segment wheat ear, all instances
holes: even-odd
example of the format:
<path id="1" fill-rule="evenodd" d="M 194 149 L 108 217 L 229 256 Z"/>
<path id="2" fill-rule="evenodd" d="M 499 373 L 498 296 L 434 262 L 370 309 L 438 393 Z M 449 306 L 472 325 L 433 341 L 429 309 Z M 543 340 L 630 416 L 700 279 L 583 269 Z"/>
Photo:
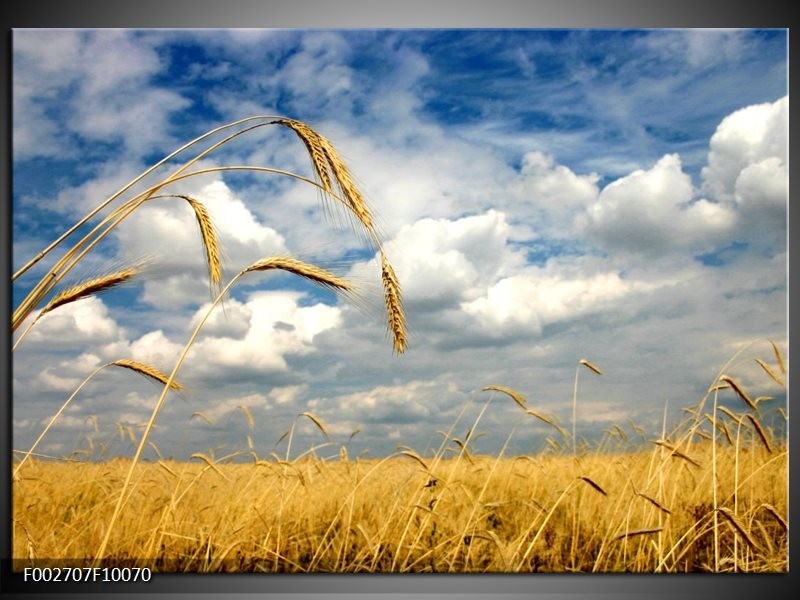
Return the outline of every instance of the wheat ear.
<path id="1" fill-rule="evenodd" d="M 406 321 L 402 301 L 400 286 L 394 270 L 383 252 L 381 252 L 381 272 L 384 289 L 385 303 L 387 311 L 388 327 L 393 339 L 394 350 L 399 354 L 403 353 L 407 347 L 406 328 Z"/>
<path id="2" fill-rule="evenodd" d="M 38 322 L 41 317 L 59 307 L 113 288 L 127 281 L 140 272 L 140 268 L 130 267 L 98 277 L 89 279 L 62 291 L 53 297 L 30 323 L 14 344 L 12 350 L 15 350 L 34 325 Z"/>

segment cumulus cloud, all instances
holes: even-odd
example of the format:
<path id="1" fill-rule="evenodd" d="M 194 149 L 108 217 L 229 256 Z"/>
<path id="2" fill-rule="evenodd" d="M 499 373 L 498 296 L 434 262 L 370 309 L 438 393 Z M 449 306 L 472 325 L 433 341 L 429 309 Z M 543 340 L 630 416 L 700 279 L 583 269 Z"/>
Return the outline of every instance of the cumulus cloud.
<path id="1" fill-rule="evenodd" d="M 736 222 L 736 216 L 729 207 L 704 200 L 693 203 L 694 190 L 689 176 L 683 172 L 679 155 L 671 154 L 663 157 L 649 170 L 638 170 L 607 185 L 601 192 L 596 202 L 589 206 L 582 222 L 586 231 L 608 249 L 652 257 L 656 257 L 675 250 L 685 250 L 717 239 L 729 231 Z"/>
<path id="2" fill-rule="evenodd" d="M 190 356 L 195 362 L 195 368 L 200 369 L 206 378 L 229 371 L 256 373 L 278 372 L 287 370 L 286 355 L 302 355 L 314 351 L 313 341 L 316 336 L 337 326 L 340 321 L 340 309 L 320 303 L 307 306 L 298 305 L 303 295 L 296 292 L 255 292 L 248 297 L 246 307 L 249 314 L 249 329 L 243 337 L 236 339 L 228 337 L 205 336 L 200 338 L 193 347 Z M 206 313 L 207 307 L 201 307 L 196 316 Z"/>
<path id="3" fill-rule="evenodd" d="M 403 228 L 387 245 L 387 249 L 399 278 L 403 283 L 403 295 L 410 305 L 421 304 L 429 310 L 452 306 L 475 293 L 474 286 L 483 286 L 505 270 L 522 260 L 508 248 L 509 225 L 503 212 L 490 210 L 485 213 L 452 220 L 446 219 L 423 219 Z"/>
<path id="4" fill-rule="evenodd" d="M 742 172 L 750 166 L 759 164 L 768 159 L 777 159 L 778 165 L 786 163 L 788 151 L 788 95 L 776 101 L 749 106 L 736 111 L 723 119 L 710 140 L 710 149 L 707 166 L 702 169 L 703 189 L 711 196 L 720 200 L 735 201 L 737 182 Z"/>
<path id="5" fill-rule="evenodd" d="M 612 309 L 627 296 L 637 291 L 650 289 L 653 285 L 623 280 L 616 272 L 605 272 L 578 278 L 548 274 L 543 270 L 538 269 L 526 274 L 503 278 L 486 290 L 486 295 L 462 304 L 463 311 L 474 319 L 475 324 L 485 336 L 511 343 L 516 337 L 539 337 L 544 326 L 555 322 L 576 319 L 584 315 Z"/>
<path id="6" fill-rule="evenodd" d="M 307 403 L 311 410 L 316 410 L 330 421 L 343 422 L 353 425 L 366 423 L 387 424 L 405 424 L 423 422 L 436 413 L 450 413 L 454 408 L 463 406 L 466 400 L 465 394 L 452 382 L 430 381 L 412 381 L 401 385 L 377 386 L 369 390 L 344 395 L 332 398 L 314 398 Z"/>
<path id="7" fill-rule="evenodd" d="M 510 187 L 510 193 L 517 202 L 509 206 L 510 217 L 527 222 L 535 234 L 545 233 L 552 236 L 561 237 L 574 234 L 573 223 L 577 215 L 597 199 L 599 174 L 579 175 L 564 165 L 557 164 L 554 157 L 540 151 L 526 153 L 523 157 L 519 178 Z"/>

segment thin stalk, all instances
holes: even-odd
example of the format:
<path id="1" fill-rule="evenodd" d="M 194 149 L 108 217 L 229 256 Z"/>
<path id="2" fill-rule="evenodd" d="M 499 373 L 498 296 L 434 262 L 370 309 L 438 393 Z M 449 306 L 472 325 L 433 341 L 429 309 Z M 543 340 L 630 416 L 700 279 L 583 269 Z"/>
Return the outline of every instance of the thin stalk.
<path id="1" fill-rule="evenodd" d="M 48 424 L 36 440 L 28 451 L 24 453 L 24 457 L 14 471 L 12 479 L 16 479 L 20 470 L 27 460 L 33 453 L 47 433 L 76 396 L 94 376 L 111 363 L 107 363 L 97 368 L 89 375 L 82 382 L 67 399 L 60 408 L 50 420 Z"/>
<path id="2" fill-rule="evenodd" d="M 127 499 L 126 495 L 133 473 L 145 447 L 146 441 L 154 425 L 156 419 L 165 401 L 169 389 L 185 359 L 190 349 L 213 310 L 232 287 L 248 270 L 243 270 L 234 277 L 219 294 L 196 327 L 188 342 L 185 346 L 167 381 L 157 402 L 142 436 L 136 452 L 133 458 L 112 516 L 95 560 L 95 566 L 103 558 L 111 533 L 121 511 L 122 506 Z"/>
<path id="3" fill-rule="evenodd" d="M 173 383 L 178 372 L 200 332 L 215 308 L 242 276 L 254 270 L 263 270 L 282 267 L 278 266 L 266 266 L 270 261 L 259 261 L 241 271 L 235 276 L 230 281 L 214 300 L 196 327 L 180 355 L 170 375 L 154 408 L 148 423 L 145 428 L 122 487 L 122 490 L 115 506 L 114 512 L 107 528 L 102 542 L 95 559 L 95 566 L 103 558 L 114 526 L 119 516 L 123 505 L 127 499 L 127 493 L 136 466 L 143 452 L 148 437 L 153 428 L 156 419 L 165 401 L 168 392 Z M 344 288 L 344 286 L 332 283 L 334 287 Z M 332 280 L 337 278 L 330 276 Z M 318 269 L 322 273 L 328 274 Z"/>
<path id="4" fill-rule="evenodd" d="M 14 480 L 17 476 L 19 471 L 27 460 L 34 452 L 36 448 L 57 420 L 70 404 L 74 398 L 93 377 L 103 369 L 110 366 L 118 366 L 134 370 L 150 378 L 160 381 L 164 383 L 167 379 L 158 371 L 141 363 L 123 359 L 107 363 L 97 368 L 89 375 L 84 380 L 67 399 L 56 413 L 51 419 L 46 427 L 28 451 L 24 454 L 24 458 L 17 466 L 13 474 Z M 182 385 L 171 379 L 168 385 L 174 389 L 182 389 Z"/>

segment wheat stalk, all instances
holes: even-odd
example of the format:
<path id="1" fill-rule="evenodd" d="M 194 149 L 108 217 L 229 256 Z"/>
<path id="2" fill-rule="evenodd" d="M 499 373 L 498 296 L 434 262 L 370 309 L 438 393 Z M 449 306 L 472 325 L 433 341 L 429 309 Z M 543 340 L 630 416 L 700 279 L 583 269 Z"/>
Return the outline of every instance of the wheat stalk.
<path id="1" fill-rule="evenodd" d="M 251 272 L 281 269 L 306 278 L 318 284 L 333 289 L 347 291 L 351 289 L 350 283 L 325 270 L 289 257 L 273 257 L 257 261 L 238 273 L 217 296 L 195 328 L 189 340 L 183 349 L 152 412 L 150 419 L 145 428 L 136 452 L 133 458 L 109 524 L 95 558 L 95 565 L 104 557 L 111 533 L 120 513 L 123 503 L 127 501 L 128 491 L 135 467 L 141 456 L 146 441 L 155 424 L 156 419 L 165 401 L 167 393 L 194 342 L 213 311 L 240 278 Z"/>
<path id="2" fill-rule="evenodd" d="M 159 370 L 149 365 L 136 361 L 125 359 L 121 359 L 104 364 L 97 368 L 89 375 L 84 380 L 67 399 L 60 408 L 50 420 L 48 424 L 25 455 L 22 460 L 17 466 L 14 472 L 14 478 L 30 455 L 31 456 L 36 448 L 61 415 L 84 386 L 98 373 L 105 368 L 111 366 L 117 366 L 129 369 L 139 373 L 148 378 L 153 379 L 167 385 L 176 391 L 183 389 L 183 386 L 175 380 L 169 381 L 167 377 Z"/>

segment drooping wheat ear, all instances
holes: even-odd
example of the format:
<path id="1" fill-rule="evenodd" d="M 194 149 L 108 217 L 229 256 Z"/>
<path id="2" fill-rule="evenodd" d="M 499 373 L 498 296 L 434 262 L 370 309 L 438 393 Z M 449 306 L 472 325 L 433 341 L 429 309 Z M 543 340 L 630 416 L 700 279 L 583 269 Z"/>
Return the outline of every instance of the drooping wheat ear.
<path id="1" fill-rule="evenodd" d="M 381 271 L 388 321 L 388 327 L 393 337 L 394 349 L 398 354 L 402 354 L 405 350 L 407 346 L 406 331 L 406 321 L 402 301 L 400 286 L 394 270 L 383 252 L 381 252 Z"/>
<path id="2" fill-rule="evenodd" d="M 103 276 L 87 280 L 77 285 L 64 290 L 52 298 L 42 310 L 40 314 L 45 314 L 53 310 L 58 307 L 101 292 L 119 285 L 127 281 L 140 272 L 140 268 L 130 267 Z"/>
<path id="3" fill-rule="evenodd" d="M 342 195 L 342 200 L 363 225 L 372 238 L 377 241 L 372 215 L 363 197 L 354 182 L 349 170 L 332 144 L 329 140 L 309 127 L 304 123 L 291 119 L 280 119 L 273 122 L 292 129 L 302 141 L 308 150 L 315 171 L 325 191 L 329 193 L 333 192 L 332 182 L 335 182 Z"/>
<path id="4" fill-rule="evenodd" d="M 660 503 L 654 498 L 643 493 L 638 491 L 633 491 L 636 495 L 643 498 L 660 510 L 669 515 L 672 515 L 671 511 Z"/>
<path id="5" fill-rule="evenodd" d="M 578 479 L 582 480 L 588 484 L 594 489 L 606 497 L 608 495 L 606 491 L 598 484 L 589 477 L 581 475 Z"/>
<path id="6" fill-rule="evenodd" d="M 242 404 L 237 406 L 238 409 L 242 411 L 246 418 L 248 423 L 248 425 L 251 431 L 255 429 L 255 423 L 254 418 L 250 409 L 247 405 Z"/>
<path id="7" fill-rule="evenodd" d="M 11 349 L 15 350 L 40 318 L 49 312 L 61 306 L 112 288 L 125 282 L 141 271 L 140 267 L 130 267 L 99 277 L 90 279 L 60 292 L 50 300 L 35 318 L 31 320 L 24 332 L 18 338 Z"/>
<path id="8" fill-rule="evenodd" d="M 603 374 L 601 370 L 596 366 L 585 359 L 581 359 L 579 362 L 594 372 L 599 375 Z"/>
<path id="9" fill-rule="evenodd" d="M 759 547 L 750 535 L 738 521 L 730 509 L 724 507 L 716 508 L 716 511 L 724 516 L 729 523 L 744 540 L 753 552 L 757 552 L 761 551 Z"/>
<path id="10" fill-rule="evenodd" d="M 164 385 L 168 383 L 168 376 L 163 373 L 159 370 L 151 366 L 141 362 L 129 359 L 119 359 L 108 364 L 130 369 L 158 382 Z M 170 388 L 177 391 L 183 390 L 184 386 L 175 380 L 170 383 Z"/>
<path id="11" fill-rule="evenodd" d="M 784 376 L 786 375 L 786 368 L 784 360 L 780 350 L 775 342 L 771 341 L 771 343 L 776 359 L 779 368 Z"/>
<path id="12" fill-rule="evenodd" d="M 329 440 L 329 434 L 323 422 L 317 417 L 313 414 L 309 412 L 304 412 L 297 416 L 304 416 L 311 420 L 314 424 L 323 434 Z"/>
<path id="13" fill-rule="evenodd" d="M 523 410 L 527 410 L 527 402 L 524 396 L 518 392 L 510 388 L 503 386 L 494 385 L 490 385 L 483 388 L 482 391 L 498 391 L 503 393 L 507 395 L 513 399 Z"/>
<path id="14" fill-rule="evenodd" d="M 265 271 L 274 269 L 278 269 L 289 272 L 313 281 L 318 284 L 326 287 L 344 291 L 352 291 L 352 284 L 346 280 L 314 265 L 308 264 L 290 257 L 279 256 L 266 258 L 258 261 L 246 268 L 243 273 L 258 271 Z"/>
<path id="15" fill-rule="evenodd" d="M 663 527 L 657 527 L 659 528 L 640 529 L 627 532 L 618 535 L 610 541 L 615 542 L 625 539 L 638 536 L 654 534 L 663 531 Z"/>
<path id="16" fill-rule="evenodd" d="M 785 382 L 783 378 L 777 375 L 772 368 L 761 359 L 754 359 L 758 363 L 768 376 L 780 386 L 785 386 Z"/>
<path id="17" fill-rule="evenodd" d="M 771 455 L 772 449 L 766 434 L 761 425 L 758 419 L 756 419 L 752 414 L 747 414 L 746 416 L 750 421 L 754 427 L 759 437 L 767 450 Z"/>
<path id="18" fill-rule="evenodd" d="M 176 196 L 187 201 L 194 212 L 197 220 L 206 253 L 206 260 L 208 268 L 210 285 L 212 289 L 212 293 L 218 292 L 221 279 L 221 253 L 216 230 L 207 208 L 199 201 L 189 196 L 183 195 Z"/>
<path id="19" fill-rule="evenodd" d="M 729 384 L 731 388 L 735 391 L 736 395 L 746 403 L 751 409 L 756 410 L 757 406 L 741 386 L 737 382 L 727 375 L 723 375 L 719 377 L 719 380 Z"/>

